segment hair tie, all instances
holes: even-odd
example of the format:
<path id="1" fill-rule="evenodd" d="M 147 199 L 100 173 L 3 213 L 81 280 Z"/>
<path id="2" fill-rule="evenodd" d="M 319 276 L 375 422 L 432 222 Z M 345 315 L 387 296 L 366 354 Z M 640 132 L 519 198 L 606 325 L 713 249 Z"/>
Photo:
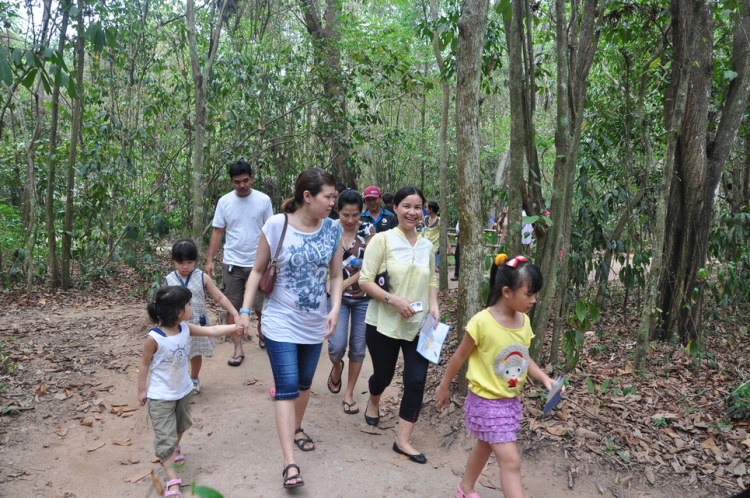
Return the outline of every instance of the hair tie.
<path id="1" fill-rule="evenodd" d="M 501 266 L 508 258 L 507 254 L 501 253 L 496 256 L 495 261 L 495 265 L 497 266 Z"/>
<path id="2" fill-rule="evenodd" d="M 512 259 L 506 263 L 504 263 L 508 266 L 515 268 L 519 262 L 526 262 L 529 260 L 525 257 L 521 256 L 517 256 Z"/>

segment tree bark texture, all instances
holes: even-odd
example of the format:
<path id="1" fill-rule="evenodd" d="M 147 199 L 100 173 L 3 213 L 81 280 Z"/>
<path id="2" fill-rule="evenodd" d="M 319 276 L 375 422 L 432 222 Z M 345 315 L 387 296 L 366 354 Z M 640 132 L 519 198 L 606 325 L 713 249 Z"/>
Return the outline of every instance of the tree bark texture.
<path id="1" fill-rule="evenodd" d="M 57 288 L 60 284 L 59 264 L 57 252 L 57 242 L 56 238 L 54 209 L 55 203 L 55 186 L 57 158 L 57 133 L 59 109 L 60 86 L 55 86 L 53 90 L 51 109 L 48 173 L 46 199 L 46 224 L 49 259 L 50 284 L 52 288 Z M 70 0 L 65 0 L 62 7 L 63 12 L 61 24 L 58 51 L 64 53 L 69 15 Z"/>
<path id="2" fill-rule="evenodd" d="M 652 325 L 651 339 L 669 340 L 676 337 L 684 341 L 699 341 L 702 330 L 702 286 L 697 276 L 706 261 L 710 224 L 713 214 L 715 191 L 739 128 L 750 88 L 748 37 L 750 30 L 750 0 L 744 0 L 738 10 L 734 31 L 732 69 L 738 75 L 730 82 L 724 102 L 720 104 L 720 120 L 717 126 L 709 122 L 709 110 L 714 104 L 711 98 L 713 79 L 713 6 L 710 1 L 672 0 L 671 7 L 674 27 L 672 33 L 675 49 L 672 64 L 673 69 L 689 66 L 689 72 L 684 117 L 676 144 L 673 176 L 670 187 L 666 217 L 664 258 L 660 278 L 658 307 L 662 310 L 659 323 Z M 674 80 L 665 94 L 667 127 L 671 129 L 680 80 Z"/>
<path id="3" fill-rule="evenodd" d="M 76 91 L 77 97 L 74 103 L 72 118 L 67 175 L 65 212 L 61 262 L 62 270 L 62 287 L 67 290 L 71 285 L 71 270 L 70 266 L 71 260 L 72 237 L 74 206 L 73 199 L 75 187 L 75 172 L 77 157 L 77 146 L 83 118 L 83 87 L 85 47 L 83 14 L 84 10 L 84 0 L 77 0 L 77 38 L 75 51 L 76 71 Z"/>
<path id="4" fill-rule="evenodd" d="M 603 10 L 604 0 L 586 0 L 580 5 L 574 1 L 569 25 L 566 18 L 566 0 L 555 0 L 557 59 L 557 114 L 555 138 L 556 158 L 554 167 L 553 190 L 551 202 L 551 216 L 553 223 L 547 234 L 548 238 L 537 258 L 545 283 L 538 295 L 532 325 L 536 333 L 530 352 L 535 359 L 540 360 L 551 310 L 555 310 L 555 317 L 560 320 L 566 307 L 566 286 L 560 285 L 568 273 L 568 247 L 570 242 L 573 192 L 577 157 L 589 72 L 598 44 L 602 16 L 597 14 Z M 556 298 L 556 307 L 551 306 Z M 559 250 L 564 254 L 560 259 Z"/>
<path id="5" fill-rule="evenodd" d="M 461 246 L 461 267 L 458 292 L 458 314 L 457 327 L 461 338 L 470 318 L 482 309 L 482 291 L 484 275 L 483 234 L 483 216 L 481 210 L 481 189 L 479 115 L 479 99 L 483 49 L 485 41 L 488 10 L 488 0 L 462 0 L 458 26 L 459 31 L 456 56 L 456 120 L 459 229 L 459 242 Z M 463 382 L 458 385 L 464 394 L 466 387 Z"/>
<path id="6" fill-rule="evenodd" d="M 340 38 L 340 20 L 342 0 L 326 0 L 326 9 L 322 17 L 326 23 L 322 23 L 317 0 L 300 0 L 303 9 L 305 27 L 313 40 L 313 44 L 317 73 L 322 83 L 328 121 L 324 133 L 332 150 L 332 165 L 337 181 L 342 182 L 350 188 L 357 189 L 356 175 L 348 166 L 349 150 L 347 131 L 347 119 L 346 94 L 344 90 L 343 71 L 341 63 Z"/>
<path id="7" fill-rule="evenodd" d="M 441 255 L 439 273 L 439 291 L 448 291 L 448 247 L 447 240 L 448 218 L 446 214 L 448 210 L 447 183 L 447 134 L 450 106 L 450 82 L 442 74 L 444 66 L 444 61 L 439 46 L 439 36 L 436 31 L 433 35 L 433 48 L 438 66 L 441 73 L 443 104 L 441 115 L 440 128 L 438 140 L 440 157 L 439 172 L 440 183 L 439 188 L 440 205 L 444 214 L 441 219 L 440 226 L 439 250 Z M 430 8 L 432 21 L 437 23 L 438 13 L 435 0 L 430 0 Z"/>

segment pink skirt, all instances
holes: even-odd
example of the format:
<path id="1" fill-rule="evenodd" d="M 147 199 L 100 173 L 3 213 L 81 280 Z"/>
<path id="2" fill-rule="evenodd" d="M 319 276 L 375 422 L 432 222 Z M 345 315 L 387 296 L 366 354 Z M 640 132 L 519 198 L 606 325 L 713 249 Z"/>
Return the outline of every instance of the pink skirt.
<path id="1" fill-rule="evenodd" d="M 467 431 L 476 438 L 491 444 L 513 442 L 517 441 L 516 431 L 520 430 L 520 421 L 522 414 L 521 404 L 517 397 L 511 398 L 486 399 L 477 395 L 470 390 L 464 403 L 464 418 Z"/>

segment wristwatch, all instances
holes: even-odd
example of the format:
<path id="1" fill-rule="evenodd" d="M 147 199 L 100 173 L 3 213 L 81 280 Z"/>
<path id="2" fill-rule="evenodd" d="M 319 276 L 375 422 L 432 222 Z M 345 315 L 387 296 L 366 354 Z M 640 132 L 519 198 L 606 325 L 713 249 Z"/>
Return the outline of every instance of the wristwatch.
<path id="1" fill-rule="evenodd" d="M 385 297 L 384 296 L 384 301 L 387 305 L 389 303 L 389 299 L 391 295 L 390 293 L 387 293 Z"/>
<path id="2" fill-rule="evenodd" d="M 247 309 L 242 308 L 239 310 L 239 314 L 241 314 L 245 313 L 249 315 L 252 315 L 253 313 L 252 311 Z"/>

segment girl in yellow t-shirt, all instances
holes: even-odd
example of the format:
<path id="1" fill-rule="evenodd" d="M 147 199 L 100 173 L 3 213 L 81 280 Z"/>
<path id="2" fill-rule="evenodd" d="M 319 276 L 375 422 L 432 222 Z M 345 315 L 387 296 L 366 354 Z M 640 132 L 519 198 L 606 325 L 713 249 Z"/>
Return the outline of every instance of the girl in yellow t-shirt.
<path id="1" fill-rule="evenodd" d="M 501 483 L 505 498 L 523 498 L 520 455 L 516 443 L 516 431 L 520 430 L 521 406 L 518 396 L 526 380 L 527 374 L 544 385 L 549 391 L 555 382 L 542 371 L 529 355 L 528 349 L 534 336 L 526 313 L 531 310 L 536 301 L 536 295 L 544 283 L 539 269 L 521 255 L 508 260 L 506 255 L 501 254 L 495 259 L 490 278 L 491 291 L 486 308 L 470 319 L 461 343 L 451 359 L 436 393 L 437 409 L 441 410 L 448 404 L 452 380 L 466 360 L 470 359 L 467 375 L 469 390 L 464 406 L 466 430 L 478 440 L 469 456 L 463 478 L 457 485 L 456 498 L 480 498 L 473 488 L 493 450 L 501 469 Z"/>

